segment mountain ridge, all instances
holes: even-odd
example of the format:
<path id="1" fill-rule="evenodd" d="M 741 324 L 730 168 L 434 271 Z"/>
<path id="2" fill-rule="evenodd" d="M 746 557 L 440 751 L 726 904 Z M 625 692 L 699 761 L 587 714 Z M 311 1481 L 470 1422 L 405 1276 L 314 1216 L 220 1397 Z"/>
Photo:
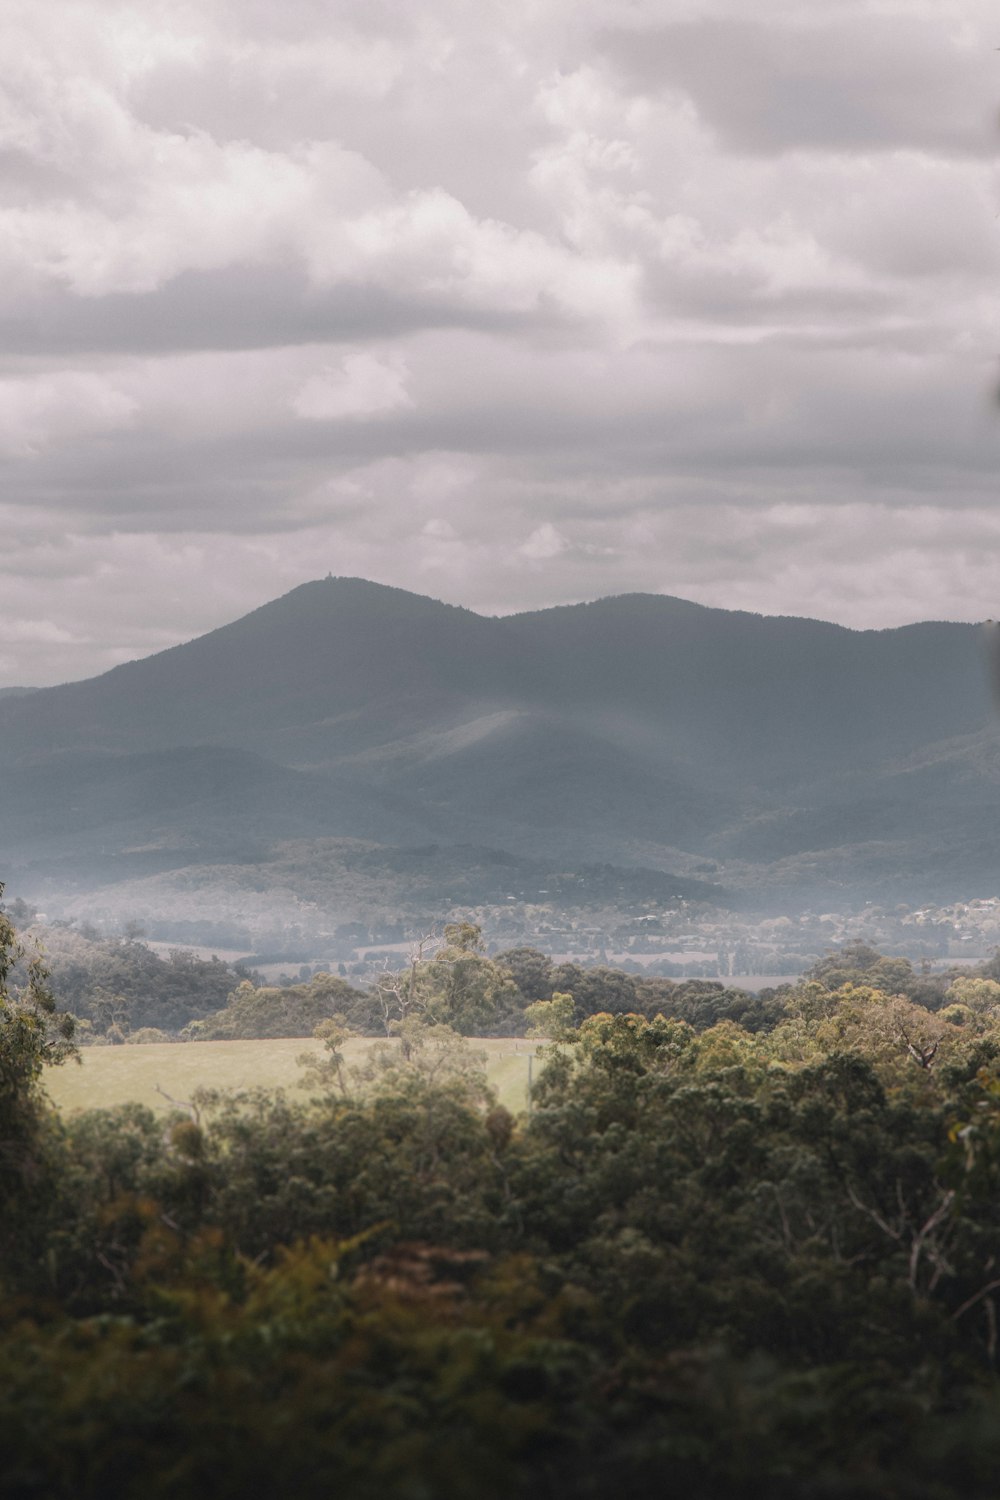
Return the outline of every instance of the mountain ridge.
<path id="1" fill-rule="evenodd" d="M 82 681 L 0 698 L 0 860 L 38 870 L 39 848 L 81 869 L 113 840 L 168 842 L 171 826 L 196 858 L 285 836 L 364 837 L 389 846 L 423 838 L 509 850 L 520 857 L 675 866 L 679 856 L 706 856 L 766 883 L 768 868 L 809 855 L 865 882 L 865 844 L 913 845 L 915 859 L 956 872 L 963 846 L 976 849 L 970 880 L 994 878 L 988 839 L 1000 831 L 1000 800 L 991 751 L 994 721 L 976 626 L 926 621 L 886 630 L 860 631 L 825 621 L 724 610 L 671 596 L 632 593 L 505 616 L 488 616 L 389 585 L 333 576 L 312 581 L 207 634 Z M 230 761 L 232 784 L 211 795 L 195 774 L 194 751 L 257 757 Z M 115 778 L 133 797 L 128 818 L 116 808 Z M 900 889 L 934 872 L 899 870 Z M 833 850 L 863 851 L 835 861 Z"/>

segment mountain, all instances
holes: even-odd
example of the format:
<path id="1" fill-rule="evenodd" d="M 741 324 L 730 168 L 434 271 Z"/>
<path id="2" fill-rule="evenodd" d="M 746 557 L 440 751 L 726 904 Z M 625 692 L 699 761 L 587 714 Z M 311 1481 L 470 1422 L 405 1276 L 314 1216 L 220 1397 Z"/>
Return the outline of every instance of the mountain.
<path id="1" fill-rule="evenodd" d="M 142 870 L 255 858 L 280 839 L 355 838 L 393 847 L 427 843 L 505 850 L 523 858 L 689 871 L 698 857 L 714 860 L 723 882 L 806 897 L 832 891 L 971 894 L 996 878 L 1000 828 L 1000 756 L 978 630 L 965 624 L 926 623 L 885 631 L 854 631 L 823 622 L 715 609 L 667 596 L 629 595 L 495 619 L 360 579 L 332 578 L 307 584 L 206 636 L 83 682 L 0 698 L 0 867 L 24 880 L 104 881 Z"/>

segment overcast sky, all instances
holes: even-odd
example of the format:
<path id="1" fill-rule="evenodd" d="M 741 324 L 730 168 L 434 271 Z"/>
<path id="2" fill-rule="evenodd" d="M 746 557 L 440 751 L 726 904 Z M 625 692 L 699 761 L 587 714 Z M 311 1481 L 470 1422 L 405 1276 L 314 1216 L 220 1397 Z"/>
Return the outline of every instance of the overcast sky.
<path id="1" fill-rule="evenodd" d="M 1000 611 L 998 339 L 1000 17 L 990 0 L 421 0 L 5 0 L 0 21 L 0 599 L 0 685 L 71 680 L 204 632 L 317 575 L 358 574 L 494 613 L 637 590 L 673 593 L 707 603 L 881 626 L 923 618 L 976 619 Z"/>

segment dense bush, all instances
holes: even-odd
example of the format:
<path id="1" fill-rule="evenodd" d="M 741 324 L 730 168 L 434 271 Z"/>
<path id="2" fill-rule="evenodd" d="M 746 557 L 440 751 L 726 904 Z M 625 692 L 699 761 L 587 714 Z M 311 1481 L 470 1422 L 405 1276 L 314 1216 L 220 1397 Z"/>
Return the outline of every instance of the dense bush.
<path id="1" fill-rule="evenodd" d="M 733 1018 L 734 992 L 697 984 L 664 988 L 673 1014 L 608 1009 L 577 1025 L 570 1001 L 556 1000 L 566 1039 L 549 1049 L 529 1113 L 515 1119 L 489 1096 L 472 1046 L 417 1005 L 400 1023 L 403 1044 L 372 1049 L 353 1071 L 339 1051 L 347 1029 L 337 1018 L 321 1023 L 327 1051 L 300 1094 L 203 1095 L 166 1121 L 136 1105 L 54 1119 L 39 1092 L 39 1075 L 56 1033 L 45 993 L 0 986 L 0 1098 L 5 1172 L 0 1177 L 0 1423 L 5 1495 L 80 1500 L 345 1494 L 382 1500 L 641 1498 L 652 1493 L 791 1500 L 993 1500 L 1000 1453 L 997 1314 L 1000 1250 L 1000 1017 L 991 980 L 967 975 L 937 1011 L 860 978 L 841 984 L 835 967 L 770 999 L 766 1024 L 752 1031 Z M 236 991 L 233 1013 L 341 1002 L 339 984 L 320 975 L 298 991 Z M 493 980 L 457 931 L 429 995 L 456 969 L 455 1016 Z"/>
<path id="2" fill-rule="evenodd" d="M 245 980 L 230 994 L 224 1008 L 203 1019 L 191 1022 L 182 1035 L 189 1040 L 256 1039 L 311 1036 L 319 1024 L 347 1012 L 354 1013 L 364 996 L 339 977 L 320 972 L 306 983 L 284 987 L 257 987 Z"/>
<path id="3" fill-rule="evenodd" d="M 101 1036 L 114 1024 L 124 1033 L 150 1026 L 170 1032 L 225 1005 L 229 994 L 242 979 L 254 977 L 215 958 L 205 960 L 175 949 L 165 958 L 136 938 L 105 938 L 90 930 L 79 930 L 62 924 L 28 930 L 28 946 L 39 945 L 45 957 L 50 986 L 61 1008 L 88 1022 L 94 1035 Z"/>

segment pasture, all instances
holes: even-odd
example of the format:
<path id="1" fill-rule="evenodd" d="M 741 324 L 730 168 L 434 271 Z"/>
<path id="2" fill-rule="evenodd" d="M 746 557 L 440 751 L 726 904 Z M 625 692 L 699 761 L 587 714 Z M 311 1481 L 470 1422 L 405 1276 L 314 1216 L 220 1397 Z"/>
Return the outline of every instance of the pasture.
<path id="1" fill-rule="evenodd" d="M 309 1089 L 298 1087 L 306 1074 L 296 1059 L 305 1052 L 323 1056 L 323 1044 L 308 1037 L 264 1040 L 214 1041 L 82 1048 L 79 1064 L 73 1061 L 47 1071 L 45 1082 L 49 1095 L 61 1113 L 138 1101 L 161 1113 L 173 1108 L 170 1100 L 187 1101 L 198 1087 L 238 1090 L 254 1086 L 287 1089 L 291 1097 L 309 1098 Z M 536 1042 L 512 1038 L 469 1039 L 470 1050 L 486 1053 L 486 1073 L 501 1102 L 515 1114 L 526 1107 L 530 1060 L 536 1079 L 540 1069 Z M 358 1063 L 374 1039 L 352 1038 L 343 1048 L 348 1063 Z"/>

